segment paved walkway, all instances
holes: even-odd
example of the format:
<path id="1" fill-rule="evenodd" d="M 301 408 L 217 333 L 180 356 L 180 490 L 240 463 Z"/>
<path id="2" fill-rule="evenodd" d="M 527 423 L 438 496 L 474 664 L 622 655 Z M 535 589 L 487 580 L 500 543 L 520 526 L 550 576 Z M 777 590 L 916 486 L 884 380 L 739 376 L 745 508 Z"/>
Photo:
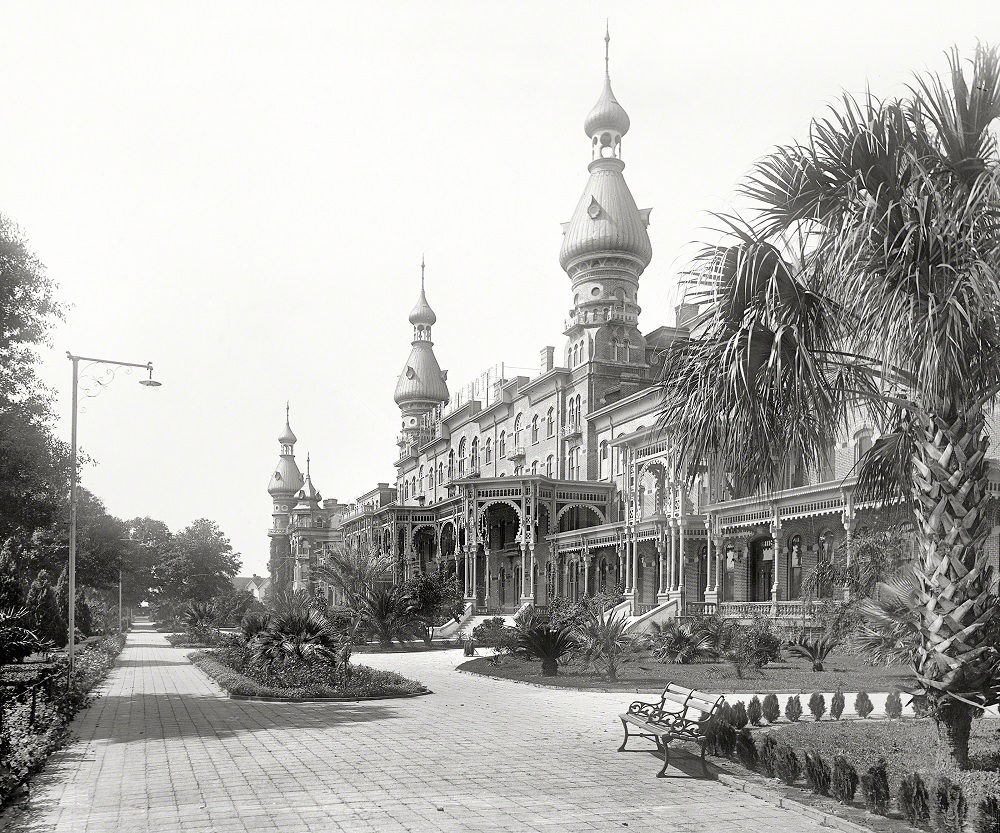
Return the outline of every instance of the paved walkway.
<path id="1" fill-rule="evenodd" d="M 0 821 L 0 828 L 13 833 L 152 831 L 159 833 L 298 831 L 465 831 L 469 833 L 538 831 L 725 832 L 808 833 L 822 828 L 806 818 L 694 776 L 700 771 L 695 756 L 676 754 L 668 779 L 655 779 L 658 764 L 648 752 L 617 753 L 621 728 L 616 716 L 630 696 L 543 688 L 455 673 L 461 651 L 365 656 L 371 666 L 394 668 L 429 685 L 436 693 L 425 697 L 358 704 L 266 704 L 229 700 L 158 633 L 133 633 L 97 704 L 80 716 L 73 729 L 80 740 L 55 756 L 35 780 L 28 810 Z"/>

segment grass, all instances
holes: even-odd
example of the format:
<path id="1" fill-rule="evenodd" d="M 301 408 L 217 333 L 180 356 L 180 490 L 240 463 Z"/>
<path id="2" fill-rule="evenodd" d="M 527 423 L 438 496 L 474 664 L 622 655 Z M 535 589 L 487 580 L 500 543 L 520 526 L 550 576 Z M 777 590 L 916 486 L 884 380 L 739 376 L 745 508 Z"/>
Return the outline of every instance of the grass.
<path id="1" fill-rule="evenodd" d="M 807 660 L 789 659 L 768 665 L 759 672 L 747 671 L 741 680 L 729 663 L 699 663 L 672 665 L 658 663 L 649 653 L 641 653 L 623 667 L 617 683 L 610 683 L 599 675 L 573 665 L 561 665 L 557 677 L 542 677 L 540 663 L 517 656 L 504 658 L 499 665 L 492 665 L 489 657 L 473 659 L 459 667 L 463 670 L 496 678 L 532 682 L 557 687 L 619 691 L 635 691 L 639 689 L 661 689 L 669 682 L 710 692 L 779 692 L 810 693 L 814 691 L 834 691 L 839 687 L 845 691 L 891 691 L 908 679 L 909 669 L 903 666 L 870 666 L 854 655 L 832 654 L 824 664 L 828 670 L 813 673 Z"/>
<path id="2" fill-rule="evenodd" d="M 353 664 L 350 684 L 333 686 L 318 681 L 308 686 L 284 687 L 263 684 L 252 679 L 222 662 L 210 651 L 199 651 L 188 655 L 193 664 L 214 680 L 230 694 L 240 696 L 301 699 L 333 698 L 394 697 L 425 693 L 426 689 L 423 685 L 393 672 L 373 669 L 363 665 Z"/>

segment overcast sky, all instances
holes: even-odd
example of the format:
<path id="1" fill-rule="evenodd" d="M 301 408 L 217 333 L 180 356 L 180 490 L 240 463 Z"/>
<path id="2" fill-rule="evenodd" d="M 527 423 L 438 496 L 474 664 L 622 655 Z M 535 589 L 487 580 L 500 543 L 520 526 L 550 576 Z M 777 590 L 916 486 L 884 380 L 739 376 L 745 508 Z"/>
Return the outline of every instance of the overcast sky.
<path id="1" fill-rule="evenodd" d="M 149 514 L 177 530 L 199 516 L 216 520 L 244 558 L 244 573 L 266 571 L 270 502 L 266 492 L 288 399 L 300 466 L 311 451 L 314 480 L 324 496 L 349 501 L 379 481 L 393 481 L 398 413 L 391 395 L 410 348 L 407 315 L 417 297 L 421 253 L 426 253 L 428 299 L 438 314 L 434 348 L 454 390 L 494 363 L 536 369 L 540 347 L 563 344 L 562 323 L 571 301 L 569 280 L 559 267 L 560 222 L 568 220 L 586 181 L 591 148 L 581 126 L 603 83 L 604 19 L 610 17 L 612 86 L 633 124 L 623 143 L 625 176 L 640 207 L 652 206 L 653 262 L 640 280 L 641 329 L 672 323 L 678 272 L 743 173 L 772 146 L 799 136 L 842 90 L 898 94 L 913 71 L 944 69 L 944 49 L 1000 39 L 1000 7 L 986 0 L 973 3 L 553 2 L 213 2 L 33 3 L 3 0 L 0 33 L 0 211 L 19 224 L 71 308 L 43 356 L 43 375 L 59 397 L 60 431 L 69 437 L 70 369 L 65 352 L 154 364 L 163 387 L 149 390 L 122 373 L 99 397 L 81 402 L 80 446 L 96 460 L 82 479 L 121 518 Z"/>

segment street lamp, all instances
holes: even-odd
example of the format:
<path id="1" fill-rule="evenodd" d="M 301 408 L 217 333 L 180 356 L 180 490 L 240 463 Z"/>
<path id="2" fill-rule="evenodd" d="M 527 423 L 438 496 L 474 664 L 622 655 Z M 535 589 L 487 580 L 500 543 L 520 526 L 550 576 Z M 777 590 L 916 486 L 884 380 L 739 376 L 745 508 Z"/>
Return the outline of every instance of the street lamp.
<path id="1" fill-rule="evenodd" d="M 68 674 L 72 674 L 75 663 L 75 588 L 77 505 L 77 432 L 78 410 L 79 366 L 80 361 L 91 363 L 87 366 L 100 364 L 128 368 L 137 367 L 148 371 L 148 378 L 140 380 L 140 384 L 147 387 L 158 387 L 162 384 L 152 378 L 153 367 L 151 362 L 141 364 L 74 355 L 67 351 L 67 357 L 72 363 L 72 410 L 71 435 L 70 512 L 68 583 L 68 592 L 69 596 L 67 617 L 68 625 Z M 110 383 L 98 381 L 98 386 L 103 387 Z M 108 370 L 113 375 L 114 371 Z"/>

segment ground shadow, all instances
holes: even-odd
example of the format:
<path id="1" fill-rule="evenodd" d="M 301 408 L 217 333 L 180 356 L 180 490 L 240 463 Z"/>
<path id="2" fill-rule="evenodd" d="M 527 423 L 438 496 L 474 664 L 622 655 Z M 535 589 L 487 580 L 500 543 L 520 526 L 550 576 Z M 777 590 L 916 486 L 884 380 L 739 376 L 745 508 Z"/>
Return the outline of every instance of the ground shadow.
<path id="1" fill-rule="evenodd" d="M 181 666 L 190 664 L 188 660 L 184 659 L 171 660 L 161 659 L 123 659 L 119 658 L 115 663 L 115 667 L 133 667 L 146 666 L 150 667 L 157 666 Z"/>
<path id="2" fill-rule="evenodd" d="M 703 770 L 700 752 L 693 752 L 681 747 L 670 746 L 669 766 L 663 778 L 689 778 L 714 781 L 718 780 L 718 769 L 706 760 L 706 765 Z M 655 766 L 650 766 L 649 778 L 654 779 L 662 767 L 663 754 L 654 748 L 628 748 L 624 750 L 620 750 L 620 754 L 637 754 L 649 756 L 655 760 Z"/>

